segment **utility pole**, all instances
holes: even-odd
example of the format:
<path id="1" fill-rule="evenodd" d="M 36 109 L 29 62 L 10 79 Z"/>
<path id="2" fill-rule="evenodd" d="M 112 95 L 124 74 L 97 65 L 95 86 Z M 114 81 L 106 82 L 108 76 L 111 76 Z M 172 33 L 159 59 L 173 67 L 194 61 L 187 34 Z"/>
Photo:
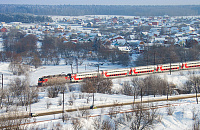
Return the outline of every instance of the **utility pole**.
<path id="1" fill-rule="evenodd" d="M 195 80 L 195 84 L 196 96 L 196 101 L 198 105 L 198 101 L 197 92 L 197 87 L 196 82 Z"/>
<path id="2" fill-rule="evenodd" d="M 78 74 L 78 58 L 76 58 L 76 60 L 77 72 Z"/>
<path id="3" fill-rule="evenodd" d="M 142 103 L 142 86 L 141 88 L 141 105 Z"/>
<path id="4" fill-rule="evenodd" d="M 155 57 L 156 59 L 155 55 L 155 51 L 154 53 L 154 65 L 156 64 L 156 60 Z"/>
<path id="5" fill-rule="evenodd" d="M 170 59 L 170 76 L 171 74 L 171 57 Z"/>
<path id="6" fill-rule="evenodd" d="M 93 101 L 92 105 L 94 108 L 94 92 L 93 95 Z"/>
<path id="7" fill-rule="evenodd" d="M 98 73 L 99 71 L 99 63 L 98 65 Z"/>
<path id="8" fill-rule="evenodd" d="M 62 118 L 63 116 L 63 123 L 64 121 L 64 88 L 63 91 L 63 113 Z"/>
<path id="9" fill-rule="evenodd" d="M 2 106 L 0 106 L 2 110 L 3 105 L 2 101 L 3 99 L 2 95 L 3 97 L 3 73 L 2 75 L 2 89 L 1 100 L 1 104 L 0 105 Z"/>
<path id="10" fill-rule="evenodd" d="M 2 77 L 2 83 L 1 81 L 2 85 L 2 92 L 3 90 L 3 73 L 2 75 L 1 79 Z"/>
<path id="11" fill-rule="evenodd" d="M 147 67 L 148 65 L 148 61 L 149 63 L 148 58 L 148 51 L 147 54 Z"/>
<path id="12" fill-rule="evenodd" d="M 73 68 L 71 63 L 70 66 L 71 64 L 71 70 L 73 75 Z"/>
<path id="13" fill-rule="evenodd" d="M 167 96 L 167 101 L 168 99 L 169 90 L 169 86 L 168 84 Z"/>

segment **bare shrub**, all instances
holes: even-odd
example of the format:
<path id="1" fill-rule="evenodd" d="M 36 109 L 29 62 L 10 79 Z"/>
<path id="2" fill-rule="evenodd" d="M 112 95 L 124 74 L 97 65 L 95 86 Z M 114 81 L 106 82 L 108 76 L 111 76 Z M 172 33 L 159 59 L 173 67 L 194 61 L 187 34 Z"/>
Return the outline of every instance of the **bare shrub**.
<path id="1" fill-rule="evenodd" d="M 83 93 L 79 93 L 79 99 L 84 99 L 85 98 L 85 94 Z"/>
<path id="2" fill-rule="evenodd" d="M 166 108 L 168 116 L 169 115 L 173 115 L 174 111 L 175 111 L 175 107 L 174 107 L 169 104 L 167 108 Z"/>
<path id="3" fill-rule="evenodd" d="M 65 113 L 64 114 L 64 121 L 66 122 L 70 120 L 71 118 L 71 116 L 69 114 Z M 62 118 L 63 118 L 63 117 L 62 116 Z"/>
<path id="4" fill-rule="evenodd" d="M 81 130 L 83 126 L 83 125 L 80 120 L 81 119 L 75 118 L 70 119 L 72 120 L 72 123 L 74 130 Z"/>
<path id="5" fill-rule="evenodd" d="M 158 114 L 157 109 L 144 109 L 144 105 L 143 107 L 141 104 L 136 104 L 138 105 L 133 105 L 132 108 L 134 111 L 134 112 L 124 114 L 124 122 L 123 120 L 122 124 L 127 125 L 128 125 L 129 129 L 133 130 L 144 129 L 148 128 L 153 127 L 153 126 L 157 121 Z"/>
<path id="6" fill-rule="evenodd" d="M 15 75 L 19 75 L 24 74 L 29 71 L 30 67 L 29 69 L 29 66 L 21 64 L 17 62 L 12 62 L 9 64 L 9 68 L 8 69 Z"/>
<path id="7" fill-rule="evenodd" d="M 51 86 L 53 87 L 49 87 L 47 90 L 47 93 L 49 98 L 53 98 L 57 97 L 59 92 L 59 88 L 56 86 Z"/>
<path id="8" fill-rule="evenodd" d="M 81 87 L 82 92 L 93 93 L 111 93 L 111 87 L 113 84 L 111 80 L 109 79 L 104 79 L 103 77 L 99 76 L 99 77 L 91 79 L 86 79 Z"/>
<path id="9" fill-rule="evenodd" d="M 133 86 L 133 90 L 134 102 L 135 100 L 141 93 L 141 89 L 145 88 L 144 87 L 144 79 L 142 78 L 133 78 L 131 81 L 131 82 Z"/>
<path id="10" fill-rule="evenodd" d="M 200 76 L 197 76 L 193 74 L 189 76 L 188 81 L 185 82 L 184 86 L 183 90 L 184 88 L 184 92 L 185 91 L 188 93 L 192 93 L 199 92 L 199 90 L 200 90 L 198 86 L 200 83 Z"/>
<path id="11" fill-rule="evenodd" d="M 181 76 L 185 76 L 184 72 L 180 71 L 179 74 Z"/>
<path id="12" fill-rule="evenodd" d="M 63 127 L 61 123 L 57 123 L 55 127 L 56 130 L 61 130 Z"/>
<path id="13" fill-rule="evenodd" d="M 93 126 L 95 130 L 101 130 L 99 129 L 104 130 L 111 130 L 115 129 L 115 124 L 113 123 L 116 123 L 112 120 L 108 118 L 104 119 L 103 118 L 101 115 L 100 117 L 98 117 L 94 118 L 93 122 Z"/>
<path id="14" fill-rule="evenodd" d="M 90 110 L 84 109 L 85 110 L 81 110 L 81 112 L 82 118 L 84 116 L 88 117 L 90 114 Z"/>
<path id="15" fill-rule="evenodd" d="M 117 113 L 121 111 L 121 106 L 116 105 L 119 103 L 116 101 L 114 101 L 114 107 L 110 107 L 108 112 L 110 116 L 111 120 L 114 116 L 115 119 Z"/>
<path id="16" fill-rule="evenodd" d="M 7 113 L 7 115 L 1 115 L 0 120 L 0 128 L 3 129 L 3 128 L 6 129 L 14 129 L 12 128 L 21 129 L 26 129 L 27 127 L 26 125 L 22 125 L 22 126 L 19 124 L 30 123 L 30 119 L 28 117 L 27 119 L 28 115 L 24 114 L 25 113 L 20 112 L 16 109 L 13 110 Z M 13 118 L 10 118 L 11 117 Z"/>
<path id="17" fill-rule="evenodd" d="M 96 117 L 98 118 L 94 118 L 93 123 L 93 125 L 95 130 L 100 130 L 101 128 L 101 117 Z"/>
<path id="18" fill-rule="evenodd" d="M 100 129 L 105 130 L 110 130 L 114 129 L 112 124 L 111 121 L 107 120 L 104 120 L 102 123 L 102 128 Z"/>
<path id="19" fill-rule="evenodd" d="M 197 110 L 195 109 L 197 108 L 193 107 L 192 112 L 192 120 L 197 120 L 199 113 L 195 111 Z"/>
<path id="20" fill-rule="evenodd" d="M 200 128 L 200 120 L 199 119 L 195 119 L 193 123 L 193 130 L 199 130 Z"/>
<path id="21" fill-rule="evenodd" d="M 9 103 L 13 101 L 16 101 L 13 103 L 16 103 L 18 105 L 27 106 L 32 103 L 37 102 L 38 102 L 39 98 L 38 100 L 38 89 L 33 87 L 29 87 L 29 80 L 27 79 L 14 78 L 16 79 L 12 80 L 10 84 L 9 83 L 9 88 L 7 93 L 6 95 L 8 102 Z M 13 100 L 17 98 L 19 100 Z"/>
<path id="22" fill-rule="evenodd" d="M 165 95 L 167 94 L 168 88 L 168 82 L 164 79 L 161 78 L 161 77 L 153 75 L 151 75 L 145 78 L 144 79 L 145 88 L 143 89 L 145 89 L 144 93 L 147 95 L 153 95 L 155 96 L 156 94 Z"/>
<path id="23" fill-rule="evenodd" d="M 128 81 L 124 82 L 124 83 L 122 87 L 122 91 L 121 89 L 122 93 L 122 94 L 130 96 L 133 96 L 134 94 L 134 90 L 133 85 L 132 87 Z"/>
<path id="24" fill-rule="evenodd" d="M 54 98 L 58 96 L 59 92 L 61 93 L 65 92 L 66 88 L 64 85 L 53 85 L 55 86 L 51 86 L 47 88 L 47 93 L 49 98 Z"/>
<path id="25" fill-rule="evenodd" d="M 50 105 L 52 105 L 52 104 L 49 100 L 48 98 L 46 101 L 47 110 L 48 108 L 49 110 Z"/>
<path id="26" fill-rule="evenodd" d="M 199 114 L 199 112 L 197 112 L 195 106 L 192 110 L 192 116 L 193 124 L 193 128 L 191 129 L 195 130 L 199 130 L 200 128 L 200 121 L 198 116 Z"/>
<path id="27" fill-rule="evenodd" d="M 61 106 L 62 104 L 62 100 L 61 96 L 58 100 L 58 105 Z"/>

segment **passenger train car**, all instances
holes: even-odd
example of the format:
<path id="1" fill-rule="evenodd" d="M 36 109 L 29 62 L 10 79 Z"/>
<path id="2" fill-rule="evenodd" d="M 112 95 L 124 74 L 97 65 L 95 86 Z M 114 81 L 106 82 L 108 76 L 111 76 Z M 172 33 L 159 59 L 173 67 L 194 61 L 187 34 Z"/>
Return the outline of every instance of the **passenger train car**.
<path id="1" fill-rule="evenodd" d="M 65 74 L 44 76 L 38 79 L 38 86 L 43 86 L 48 85 L 54 82 L 62 83 L 71 82 L 79 82 L 84 80 L 85 79 L 89 79 L 101 76 L 104 78 L 113 78 L 129 76 L 134 76 L 146 74 L 156 73 L 160 73 L 170 71 L 175 71 L 188 69 L 199 68 L 200 66 L 200 61 L 189 61 L 191 62 L 175 63 L 168 64 L 154 65 L 145 66 L 135 67 L 125 68 L 109 70 L 103 70 L 90 72 L 74 73 Z"/>

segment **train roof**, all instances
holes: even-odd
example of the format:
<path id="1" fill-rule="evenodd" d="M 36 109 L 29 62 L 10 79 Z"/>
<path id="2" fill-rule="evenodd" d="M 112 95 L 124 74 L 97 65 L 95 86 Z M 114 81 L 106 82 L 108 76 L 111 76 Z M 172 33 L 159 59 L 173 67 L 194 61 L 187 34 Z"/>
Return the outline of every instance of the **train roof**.
<path id="1" fill-rule="evenodd" d="M 106 70 L 100 70 L 103 71 L 121 71 L 126 70 L 130 70 L 130 68 L 118 68 L 120 69 L 116 69 Z"/>
<path id="2" fill-rule="evenodd" d="M 94 73 L 100 73 L 97 71 L 90 71 L 92 72 L 87 71 L 89 72 L 84 72 L 72 73 L 68 73 L 71 74 L 88 74 L 91 73 L 89 74 Z"/>
<path id="3" fill-rule="evenodd" d="M 65 74 L 58 74 L 56 75 L 50 75 L 40 77 L 42 78 L 46 78 L 53 77 L 57 77 L 68 76 Z"/>
<path id="4" fill-rule="evenodd" d="M 147 66 L 143 66 L 131 67 L 134 68 L 149 68 L 157 66 L 158 65 L 149 65 Z"/>

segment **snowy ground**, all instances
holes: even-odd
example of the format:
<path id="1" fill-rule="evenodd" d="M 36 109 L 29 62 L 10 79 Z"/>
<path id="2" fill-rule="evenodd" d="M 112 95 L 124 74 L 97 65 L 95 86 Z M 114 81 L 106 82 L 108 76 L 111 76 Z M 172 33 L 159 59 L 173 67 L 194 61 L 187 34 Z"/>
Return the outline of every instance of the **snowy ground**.
<path id="1" fill-rule="evenodd" d="M 183 104 L 179 106 L 174 107 L 174 113 L 168 116 L 166 108 L 160 108 L 159 111 L 162 119 L 161 122 L 157 122 L 157 123 L 153 129 L 159 130 L 162 129 L 172 130 L 192 129 L 193 123 L 192 119 L 193 115 L 192 113 L 195 107 L 196 113 L 199 113 L 200 108 L 199 104 L 193 104 L 197 100 L 194 98 L 192 99 L 188 99 L 175 101 L 163 102 L 159 102 L 159 104 L 178 103 L 189 102 L 189 104 Z M 62 61 L 61 64 L 57 66 L 43 66 L 36 69 L 32 68 L 29 77 L 31 85 L 37 85 L 37 81 L 39 77 L 41 77 L 45 75 L 49 75 L 65 73 L 66 74 L 71 72 L 71 65 L 66 65 Z M 57 110 L 62 110 L 62 106 L 58 106 L 58 101 L 62 99 L 62 95 L 56 98 L 48 98 L 46 92 L 42 90 L 39 94 L 40 99 L 38 103 L 31 104 L 31 112 L 37 113 L 38 112 L 50 111 Z M 90 94 L 82 93 L 76 90 L 69 93 L 65 93 L 65 108 L 73 108 L 85 106 L 90 106 L 92 103 L 92 95 Z M 133 101 L 133 96 L 117 95 L 100 94 L 96 93 L 95 96 L 95 104 L 101 104 L 117 102 L 122 102 Z M 172 74 L 167 73 L 159 74 L 162 77 L 175 84 L 179 87 L 182 87 L 184 83 L 187 79 L 191 71 L 186 70 L 181 72 L 172 72 Z M 13 78 L 18 77 L 11 74 L 8 70 L 9 63 L 0 63 L 0 74 L 3 74 L 4 78 L 4 87 L 6 87 Z M 96 71 L 97 67 L 93 66 L 98 62 L 92 61 L 87 61 L 82 64 L 78 69 L 79 72 L 90 71 Z M 40 123 L 48 129 L 54 128 L 58 122 L 65 126 L 66 129 L 72 129 L 71 124 L 67 123 L 62 124 L 62 119 L 43 123 Z M 119 89 L 124 81 L 129 81 L 134 77 L 127 77 L 123 78 L 113 79 L 113 89 Z M 105 64 L 100 66 L 100 70 L 103 70 L 119 68 L 124 68 L 123 66 L 104 63 Z M 89 125 L 84 125 L 83 129 L 92 129 L 91 125 L 92 123 L 92 119 L 82 119 L 82 121 Z M 61 115 L 60 114 L 53 116 L 53 115 L 45 117 L 38 117 L 37 120 L 52 119 L 61 117 Z M 90 110 L 90 114 L 101 114 L 101 110 L 97 109 L 95 110 Z M 74 97 L 74 105 L 69 105 L 68 101 L 70 100 L 70 97 Z M 128 126 L 121 126 L 120 130 L 121 129 L 128 129 Z M 49 109 L 47 109 L 47 102 L 51 103 Z M 76 66 L 74 66 L 73 71 L 76 72 Z M 199 71 L 197 68 L 195 71 L 199 75 Z M 86 99 L 89 95 L 89 104 Z M 75 87 L 80 84 L 75 84 L 72 85 Z M 125 109 L 131 106 L 125 106 L 124 110 Z M 151 96 L 143 98 L 153 98 Z M 147 75 L 141 76 L 141 78 L 146 76 Z M 21 76 L 22 78 L 25 76 Z"/>

